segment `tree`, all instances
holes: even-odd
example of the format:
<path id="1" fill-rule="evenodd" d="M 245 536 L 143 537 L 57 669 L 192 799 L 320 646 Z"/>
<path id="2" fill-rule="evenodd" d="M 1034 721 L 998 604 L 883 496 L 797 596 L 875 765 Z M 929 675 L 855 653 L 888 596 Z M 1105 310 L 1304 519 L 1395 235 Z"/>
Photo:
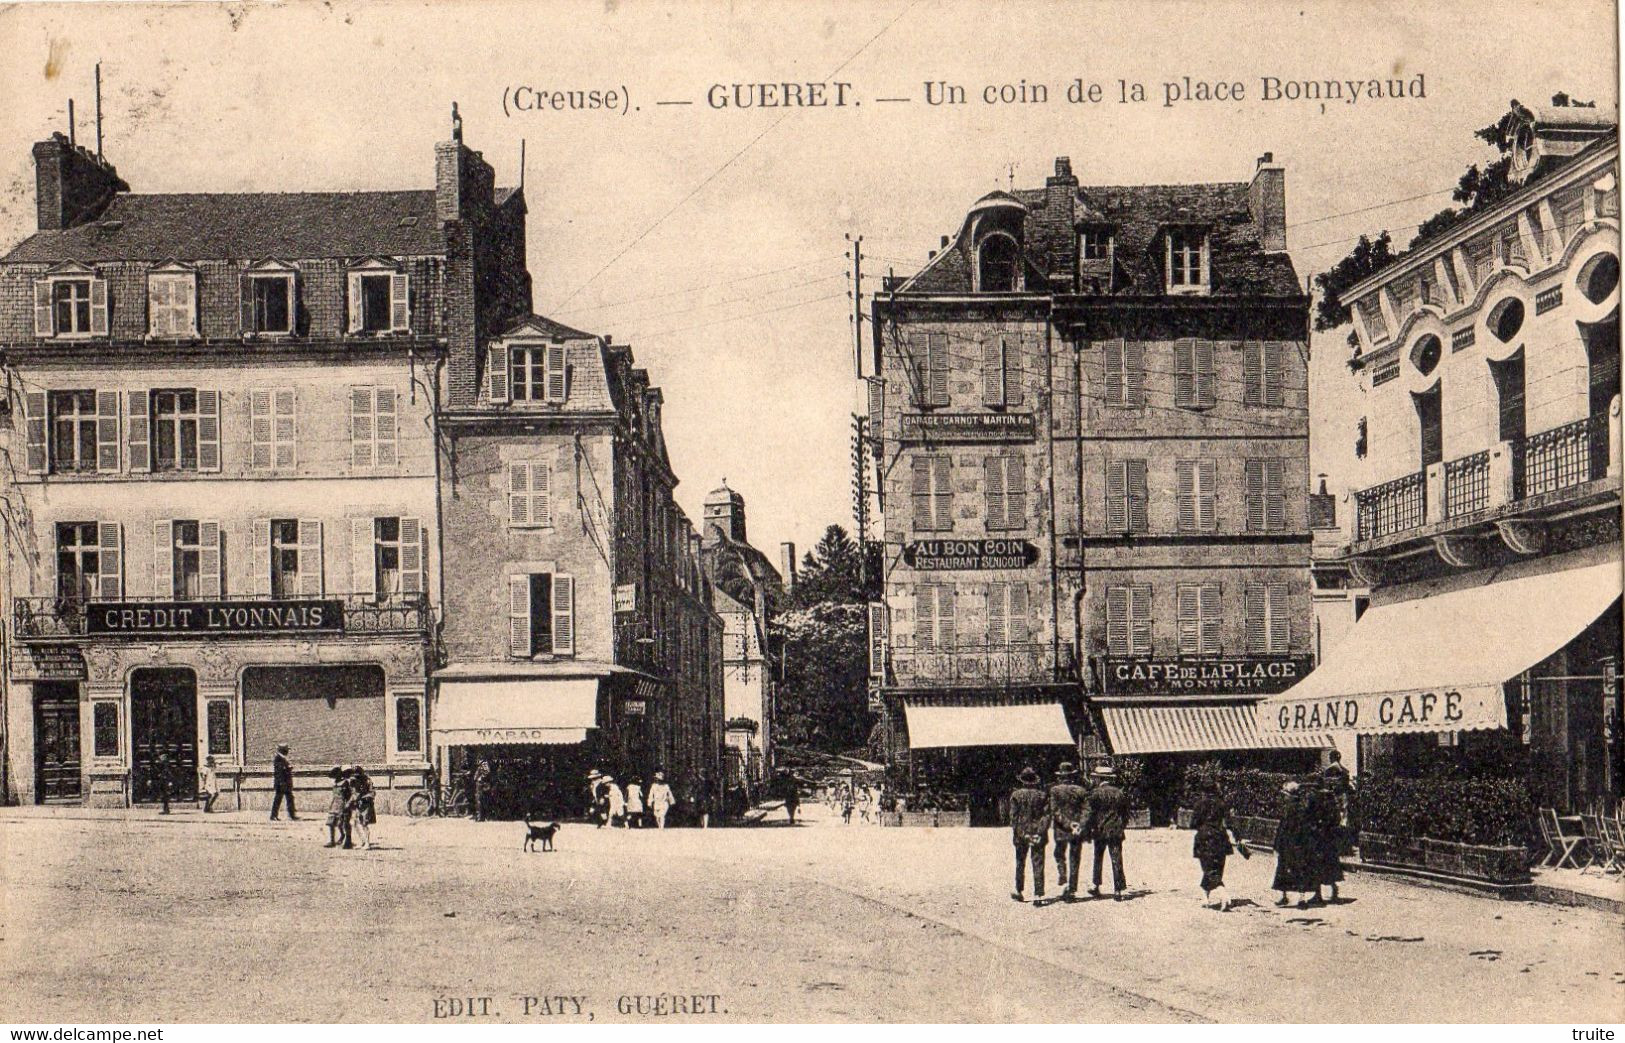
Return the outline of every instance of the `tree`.
<path id="1" fill-rule="evenodd" d="M 862 549 L 840 525 L 830 525 L 812 550 L 805 554 L 790 600 L 791 608 L 803 608 L 824 603 L 862 603 L 879 598 L 879 558 L 875 544 Z M 870 560 L 864 562 L 865 553 Z"/>
<path id="2" fill-rule="evenodd" d="M 800 573 L 788 598 L 788 611 L 779 618 L 783 638 L 784 678 L 778 717 L 779 741 L 832 753 L 845 752 L 864 743 L 874 722 L 867 703 L 867 602 L 880 597 L 879 558 L 875 544 L 862 549 L 841 526 L 831 525 L 803 560 Z M 865 554 L 870 555 L 867 570 L 863 567 Z"/>

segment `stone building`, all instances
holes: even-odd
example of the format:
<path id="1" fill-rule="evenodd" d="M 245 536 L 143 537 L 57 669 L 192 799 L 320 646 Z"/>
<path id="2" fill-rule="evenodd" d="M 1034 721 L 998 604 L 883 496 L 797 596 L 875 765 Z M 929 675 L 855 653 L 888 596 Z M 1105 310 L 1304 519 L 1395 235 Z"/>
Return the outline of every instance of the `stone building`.
<path id="1" fill-rule="evenodd" d="M 1369 587 L 1369 606 L 1309 679 L 1262 709 L 1265 727 L 1284 733 L 1331 729 L 1358 740 L 1362 770 L 1417 774 L 1446 764 L 1496 773 L 1523 762 L 1538 803 L 1566 810 L 1621 796 L 1620 691 L 1619 175 L 1616 112 L 1570 105 L 1561 95 L 1551 107 L 1512 106 L 1504 120 L 1512 151 L 1513 194 L 1464 218 L 1348 291 L 1357 343 L 1346 384 L 1363 411 L 1354 430 L 1324 431 L 1344 452 L 1341 544 L 1324 564 Z"/>
<path id="2" fill-rule="evenodd" d="M 899 756 L 908 749 L 915 785 L 970 790 L 973 819 L 985 818 L 1018 762 L 1117 753 L 1149 756 L 1170 801 L 1181 757 L 1281 747 L 1276 759 L 1297 765 L 1323 737 L 1261 737 L 1252 726 L 1251 705 L 1307 670 L 1309 641 L 1306 354 L 1307 302 L 1285 250 L 1285 172 L 1265 155 L 1250 183 L 1084 188 L 1063 156 L 1043 188 L 983 196 L 918 274 L 889 278 L 874 303 L 874 372 L 869 391 L 885 523 L 885 641 L 873 664 Z"/>

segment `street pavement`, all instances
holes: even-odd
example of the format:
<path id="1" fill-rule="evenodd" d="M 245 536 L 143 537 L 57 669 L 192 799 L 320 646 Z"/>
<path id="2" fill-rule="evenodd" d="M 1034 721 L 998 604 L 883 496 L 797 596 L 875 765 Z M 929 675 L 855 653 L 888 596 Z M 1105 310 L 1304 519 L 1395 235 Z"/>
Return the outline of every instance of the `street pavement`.
<path id="1" fill-rule="evenodd" d="M 790 829 L 776 810 L 754 828 L 642 832 L 565 825 L 553 853 L 523 853 L 520 824 L 382 818 L 377 851 L 329 851 L 319 819 L 269 824 L 261 815 L 0 809 L 1 1022 L 353 1021 L 514 1021 L 920 1021 L 1617 1022 L 1625 1019 L 1625 937 L 1617 918 L 1598 911 L 1501 901 L 1354 873 L 1343 904 L 1306 910 L 1271 905 L 1272 856 L 1230 860 L 1231 895 L 1246 901 L 1228 914 L 1202 908 L 1188 831 L 1132 832 L 1125 848 L 1131 899 L 1037 906 L 1010 900 L 1012 853 L 1006 830 L 892 829 L 827 820 L 812 806 L 813 821 Z"/>

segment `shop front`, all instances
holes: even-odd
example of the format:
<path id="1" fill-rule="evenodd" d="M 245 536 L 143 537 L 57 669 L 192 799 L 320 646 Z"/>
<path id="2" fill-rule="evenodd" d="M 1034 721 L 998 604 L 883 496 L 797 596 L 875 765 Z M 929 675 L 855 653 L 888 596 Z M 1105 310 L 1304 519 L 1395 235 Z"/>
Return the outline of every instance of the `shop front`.
<path id="1" fill-rule="evenodd" d="M 971 826 L 996 826 L 1008 821 L 1008 796 L 1022 767 L 1032 766 L 1048 780 L 1060 762 L 1077 759 L 1075 734 L 1060 695 L 993 699 L 962 694 L 909 693 L 900 703 L 905 726 L 910 778 L 906 782 L 910 806 L 943 811 L 968 811 Z"/>

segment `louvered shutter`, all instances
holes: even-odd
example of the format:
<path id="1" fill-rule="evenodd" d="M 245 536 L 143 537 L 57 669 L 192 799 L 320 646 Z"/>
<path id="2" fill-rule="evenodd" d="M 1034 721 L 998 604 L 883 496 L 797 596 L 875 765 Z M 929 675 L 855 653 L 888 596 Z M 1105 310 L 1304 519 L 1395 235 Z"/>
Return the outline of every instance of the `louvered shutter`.
<path id="1" fill-rule="evenodd" d="M 526 526 L 532 524 L 529 471 L 531 464 L 513 462 L 508 465 L 509 524 L 520 526 Z"/>
<path id="2" fill-rule="evenodd" d="M 1283 487 L 1283 477 L 1282 460 L 1277 457 L 1263 461 L 1263 496 L 1265 507 L 1265 528 L 1271 531 L 1277 531 L 1285 528 L 1285 499 Z"/>
<path id="3" fill-rule="evenodd" d="M 1197 494 L 1196 499 L 1198 528 L 1204 531 L 1216 530 L 1216 462 L 1211 459 L 1197 461 Z"/>
<path id="4" fill-rule="evenodd" d="M 1243 344 L 1243 366 L 1244 404 L 1250 406 L 1261 406 L 1264 401 L 1264 374 L 1263 343 L 1256 341 L 1248 341 Z"/>
<path id="5" fill-rule="evenodd" d="M 299 545 L 297 550 L 300 595 L 304 597 L 320 597 L 324 590 L 323 525 L 319 519 L 299 519 L 298 524 L 298 535 Z M 405 535 L 403 530 L 403 574 L 405 553 L 404 548 Z"/>
<path id="6" fill-rule="evenodd" d="M 1182 584 L 1177 587 L 1177 608 L 1179 648 L 1180 655 L 1195 655 L 1201 653 L 1200 600 L 1200 591 L 1197 586 Z"/>
<path id="7" fill-rule="evenodd" d="M 356 333 L 362 330 L 363 323 L 363 301 L 361 287 L 362 277 L 360 273 L 353 272 L 348 274 L 347 283 L 347 328 L 349 333 Z"/>
<path id="8" fill-rule="evenodd" d="M 390 311 L 390 327 L 392 331 L 410 331 L 410 277 L 405 274 L 393 274 L 390 278 L 391 286 Z"/>
<path id="9" fill-rule="evenodd" d="M 90 333 L 94 336 L 107 336 L 109 331 L 108 283 L 105 279 L 93 278 L 90 282 Z"/>
<path id="10" fill-rule="evenodd" d="M 253 286 L 253 280 L 247 275 L 242 275 L 239 280 L 240 302 L 240 322 L 242 334 L 246 336 L 256 331 Z"/>
<path id="11" fill-rule="evenodd" d="M 531 614 L 530 597 L 531 577 L 527 574 L 509 575 L 509 642 L 510 654 L 517 657 L 529 658 L 533 653 L 531 629 Z"/>
<path id="12" fill-rule="evenodd" d="M 398 432 L 396 390 L 392 387 L 379 387 L 375 389 L 376 403 L 376 461 L 379 466 L 386 467 L 396 466 L 398 452 L 397 443 Z"/>
<path id="13" fill-rule="evenodd" d="M 1125 342 L 1123 350 L 1124 382 L 1125 404 L 1134 407 L 1144 406 L 1145 398 L 1144 380 L 1145 376 L 1145 346 L 1143 342 Z"/>
<path id="14" fill-rule="evenodd" d="M 48 338 L 54 336 L 54 313 L 52 297 L 52 282 L 48 279 L 39 279 L 34 282 L 34 325 L 36 336 L 40 338 Z"/>
<path id="15" fill-rule="evenodd" d="M 222 539 L 220 522 L 215 520 L 199 521 L 199 569 L 200 573 L 199 586 L 200 597 L 205 600 L 217 600 L 222 597 L 223 589 L 222 571 L 223 567 Z"/>
<path id="16" fill-rule="evenodd" d="M 1001 407 L 1005 405 L 1005 371 L 1002 339 L 995 337 L 989 337 L 982 343 L 983 399 L 984 405 L 992 407 Z"/>
<path id="17" fill-rule="evenodd" d="M 1027 353 L 1028 338 L 1023 336 L 1005 338 L 1004 345 L 1005 377 L 1005 401 L 1007 406 L 1021 406 L 1024 400 L 1024 360 Z"/>
<path id="18" fill-rule="evenodd" d="M 26 469 L 29 473 L 44 474 L 49 467 L 48 444 L 48 396 L 43 392 L 27 392 L 24 396 L 26 439 Z"/>
<path id="19" fill-rule="evenodd" d="M 544 463 L 532 463 L 529 468 L 530 476 L 530 508 L 533 525 L 550 526 L 554 523 L 551 512 L 551 469 Z"/>
<path id="20" fill-rule="evenodd" d="M 1106 492 L 1106 529 L 1114 534 L 1125 531 L 1129 528 L 1128 517 L 1127 482 L 1127 461 L 1107 461 Z"/>
<path id="21" fill-rule="evenodd" d="M 1176 477 L 1178 508 L 1178 525 L 1181 530 L 1196 530 L 1199 526 L 1199 515 L 1197 503 L 1198 465 L 1196 461 L 1180 460 L 1176 462 Z"/>
<path id="22" fill-rule="evenodd" d="M 99 522 L 98 527 L 98 593 L 101 601 L 117 601 L 122 599 L 122 537 L 120 524 L 116 522 Z"/>
<path id="23" fill-rule="evenodd" d="M 257 597 L 267 597 L 270 592 L 271 553 L 270 538 L 271 521 L 267 518 L 256 518 L 251 521 L 250 541 L 250 594 Z"/>
<path id="24" fill-rule="evenodd" d="M 929 374 L 928 395 L 928 404 L 936 406 L 945 406 L 949 404 L 947 335 L 939 333 L 935 333 L 927 335 L 927 349 Z"/>
<path id="25" fill-rule="evenodd" d="M 552 626 L 552 650 L 554 654 L 569 655 L 575 652 L 574 590 L 573 577 L 569 575 L 555 574 L 552 578 L 551 616 Z"/>
<path id="26" fill-rule="evenodd" d="M 1104 399 L 1108 404 L 1124 404 L 1124 341 L 1119 339 L 1106 342 L 1104 346 L 1103 371 Z"/>
<path id="27" fill-rule="evenodd" d="M 1273 583 L 1268 586 L 1269 640 L 1269 651 L 1278 654 L 1284 654 L 1289 651 L 1291 635 L 1290 616 L 1287 605 L 1289 590 L 1288 583 Z"/>
<path id="28" fill-rule="evenodd" d="M 374 596 L 378 590 L 378 585 L 374 520 L 369 517 L 351 518 L 351 580 L 352 592 L 358 595 Z"/>
<path id="29" fill-rule="evenodd" d="M 1193 360 L 1195 405 L 1200 408 L 1210 408 L 1216 404 L 1215 344 L 1211 341 L 1201 340 L 1193 342 Z"/>
<path id="30" fill-rule="evenodd" d="M 1006 498 L 1005 511 L 1006 529 L 1025 528 L 1027 495 L 1025 466 L 1026 460 L 1024 456 L 1014 455 L 1005 459 L 1006 476 L 1005 489 Z"/>
<path id="31" fill-rule="evenodd" d="M 421 594 L 424 590 L 424 547 L 423 530 L 418 518 L 400 518 L 400 555 L 401 591 L 406 594 Z"/>
<path id="32" fill-rule="evenodd" d="M 1126 655 L 1130 653 L 1129 634 L 1129 592 L 1126 586 L 1112 586 L 1107 588 L 1107 650 L 1110 655 Z"/>
<path id="33" fill-rule="evenodd" d="M 882 377 L 870 377 L 867 382 L 867 405 L 869 420 L 870 436 L 877 439 L 881 436 L 884 411 L 884 399 L 885 383 Z"/>
<path id="34" fill-rule="evenodd" d="M 1007 521 L 1004 462 L 1002 458 L 990 455 L 984 459 L 985 496 L 988 506 L 987 527 L 991 530 L 1000 530 L 1007 527 Z"/>
<path id="35" fill-rule="evenodd" d="M 1248 651 L 1255 654 L 1267 651 L 1266 594 L 1265 589 L 1262 585 L 1250 584 L 1245 588 L 1245 637 Z"/>
<path id="36" fill-rule="evenodd" d="M 272 392 L 268 389 L 252 389 L 249 394 L 250 410 L 250 465 L 254 468 L 271 468 L 274 458 L 274 405 Z"/>
<path id="37" fill-rule="evenodd" d="M 1128 517 L 1129 528 L 1136 532 L 1148 532 L 1148 508 L 1147 465 L 1145 460 L 1132 460 L 1125 463 L 1127 485 Z"/>
<path id="38" fill-rule="evenodd" d="M 153 595 L 155 600 L 168 601 L 174 596 L 173 569 L 174 553 L 173 520 L 164 519 L 154 522 L 152 544 L 154 567 Z"/>
<path id="39" fill-rule="evenodd" d="M 934 529 L 934 512 L 931 491 L 931 458 L 924 454 L 911 457 L 911 497 L 914 526 L 917 531 L 928 531 Z"/>
<path id="40" fill-rule="evenodd" d="M 151 470 L 150 445 L 149 393 L 144 390 L 128 391 L 126 397 L 128 421 L 127 437 L 129 466 L 132 472 L 145 472 Z"/>
<path id="41" fill-rule="evenodd" d="M 273 397 L 274 416 L 273 429 L 274 450 L 273 465 L 278 468 L 291 468 L 297 465 L 297 391 L 291 387 L 274 390 Z"/>
<path id="42" fill-rule="evenodd" d="M 1262 531 L 1267 525 L 1264 497 L 1264 461 L 1260 459 L 1245 459 L 1244 464 L 1244 500 L 1246 505 L 1247 527 L 1249 531 Z"/>
<path id="43" fill-rule="evenodd" d="M 510 377 L 506 346 L 488 346 L 486 354 L 487 376 L 487 388 L 488 398 L 494 403 L 502 404 L 510 401 Z"/>
<path id="44" fill-rule="evenodd" d="M 1002 646 L 1008 643 L 1007 611 L 1006 600 L 1008 585 L 995 583 L 988 585 L 986 596 L 988 623 L 988 636 L 990 644 L 994 646 Z"/>
<path id="45" fill-rule="evenodd" d="M 1222 609 L 1221 604 L 1222 590 L 1219 584 L 1203 584 L 1199 589 L 1199 613 L 1201 629 L 1200 646 L 1202 652 L 1206 654 L 1215 654 L 1221 650 Z"/>
<path id="46" fill-rule="evenodd" d="M 352 467 L 370 467 L 374 465 L 375 457 L 374 449 L 375 435 L 372 387 L 357 386 L 351 388 L 351 417 Z"/>
<path id="47" fill-rule="evenodd" d="M 1281 342 L 1268 342 L 1265 347 L 1266 355 L 1264 401 L 1267 406 L 1278 407 L 1284 405 L 1285 344 Z"/>
<path id="48" fill-rule="evenodd" d="M 937 613 L 937 635 L 939 647 L 950 651 L 957 646 L 956 617 L 956 588 L 950 584 L 942 584 L 935 587 L 938 596 Z"/>
<path id="49" fill-rule="evenodd" d="M 119 421 L 119 394 L 114 391 L 97 392 L 95 397 L 97 413 L 97 470 L 103 473 L 116 473 L 119 468 L 119 442 L 120 438 Z"/>
<path id="50" fill-rule="evenodd" d="M 1009 584 L 1008 639 L 1011 645 L 1022 645 L 1029 642 L 1028 614 L 1028 589 L 1024 582 Z"/>
<path id="51" fill-rule="evenodd" d="M 1197 403 L 1195 353 L 1195 342 L 1190 339 L 1183 339 L 1175 342 L 1175 361 L 1176 381 L 1175 404 L 1181 407 L 1194 407 Z"/>
<path id="52" fill-rule="evenodd" d="M 196 397 L 198 412 L 198 467 L 200 471 L 217 472 L 221 469 L 220 394 L 217 390 L 199 390 Z"/>
<path id="53" fill-rule="evenodd" d="M 936 619 L 936 590 L 934 585 L 925 584 L 916 587 L 915 594 L 915 642 L 917 647 L 924 650 L 931 650 L 935 648 Z"/>
<path id="54" fill-rule="evenodd" d="M 932 457 L 933 475 L 934 528 L 938 531 L 951 531 L 953 527 L 952 511 L 951 458 L 947 453 Z"/>
<path id="55" fill-rule="evenodd" d="M 567 358 L 565 344 L 551 344 L 546 347 L 546 395 L 548 401 L 556 403 L 565 402 L 567 395 Z"/>
<path id="56" fill-rule="evenodd" d="M 1151 602 L 1152 592 L 1150 586 L 1137 585 L 1130 587 L 1131 647 L 1134 655 L 1146 655 L 1152 651 L 1152 607 Z"/>

